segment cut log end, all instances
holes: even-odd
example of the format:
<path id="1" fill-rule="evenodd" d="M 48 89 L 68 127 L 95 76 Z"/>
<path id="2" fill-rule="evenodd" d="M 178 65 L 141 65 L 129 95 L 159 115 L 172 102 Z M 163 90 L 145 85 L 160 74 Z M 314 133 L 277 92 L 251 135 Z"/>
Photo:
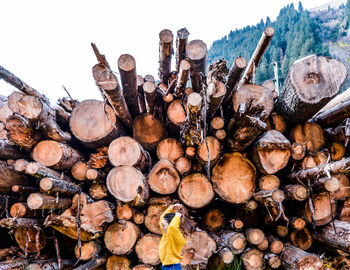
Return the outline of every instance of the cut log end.
<path id="1" fill-rule="evenodd" d="M 124 71 L 130 71 L 134 69 L 135 69 L 136 63 L 134 57 L 129 54 L 124 54 L 120 56 L 118 60 L 118 67 Z"/>
<path id="2" fill-rule="evenodd" d="M 201 40 L 194 40 L 190 42 L 189 42 L 186 47 L 186 53 L 188 58 L 192 60 L 200 60 L 204 58 L 206 56 L 207 52 L 207 45 Z"/>

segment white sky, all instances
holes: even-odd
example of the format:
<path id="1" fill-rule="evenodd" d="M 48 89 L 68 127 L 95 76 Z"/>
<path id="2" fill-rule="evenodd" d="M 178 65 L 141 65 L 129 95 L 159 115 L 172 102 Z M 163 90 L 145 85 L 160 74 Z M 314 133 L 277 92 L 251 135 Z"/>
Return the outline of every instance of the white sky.
<path id="1" fill-rule="evenodd" d="M 1 1 L 0 12 L 0 64 L 22 79 L 28 84 L 48 96 L 54 104 L 59 97 L 65 96 L 62 85 L 68 89 L 73 97 L 81 100 L 91 98 L 101 99 L 92 77 L 91 68 L 97 63 L 89 42 L 95 42 L 101 53 L 105 54 L 112 68 L 117 71 L 117 58 L 124 53 L 128 53 L 136 57 L 137 73 L 143 76 L 150 73 L 157 78 L 158 60 L 158 35 L 161 30 L 167 28 L 173 31 L 174 38 L 178 29 L 185 27 L 190 31 L 189 40 L 196 39 L 202 39 L 210 47 L 213 41 L 227 35 L 230 30 L 258 23 L 260 19 L 268 16 L 274 21 L 280 9 L 291 2 L 297 7 L 299 1 L 283 0 L 242 0 L 238 1 L 210 0 L 178 0 L 174 1 L 148 0 L 140 1 L 136 0 L 110 1 L 105 0 L 91 1 L 82 1 L 62 0 L 58 1 L 36 0 L 13 0 L 9 1 Z M 309 9 L 328 2 L 327 0 L 302 0 L 304 8 Z M 0 79 L 0 94 L 8 95 L 14 88 Z"/>

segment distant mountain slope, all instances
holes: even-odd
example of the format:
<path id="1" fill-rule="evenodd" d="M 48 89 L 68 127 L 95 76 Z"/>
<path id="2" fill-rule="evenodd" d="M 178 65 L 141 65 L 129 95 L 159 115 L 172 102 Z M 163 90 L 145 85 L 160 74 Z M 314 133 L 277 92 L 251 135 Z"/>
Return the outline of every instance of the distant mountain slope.
<path id="1" fill-rule="evenodd" d="M 304 10 L 300 1 L 297 9 L 291 4 L 281 9 L 276 21 L 272 21 L 268 18 L 254 26 L 250 26 L 232 31 L 226 36 L 218 40 L 214 41 L 208 53 L 209 62 L 215 61 L 221 58 L 227 59 L 229 68 L 234 60 L 239 54 L 249 60 L 262 33 L 266 26 L 273 26 L 275 29 L 275 34 L 258 68 L 255 79 L 256 83 L 261 83 L 274 77 L 273 72 L 273 62 L 278 62 L 279 70 L 280 83 L 282 83 L 287 74 L 289 68 L 295 60 L 304 56 L 314 53 L 319 55 L 332 56 L 338 58 L 344 62 L 350 54 L 345 52 L 342 48 L 340 53 L 338 47 L 346 48 L 350 49 L 350 42 L 346 41 L 340 44 L 336 43 L 342 38 L 350 36 L 346 34 L 349 27 L 349 21 L 346 16 L 350 17 L 350 0 L 345 5 L 340 2 L 341 6 L 335 9 L 323 7 L 312 11 Z"/>

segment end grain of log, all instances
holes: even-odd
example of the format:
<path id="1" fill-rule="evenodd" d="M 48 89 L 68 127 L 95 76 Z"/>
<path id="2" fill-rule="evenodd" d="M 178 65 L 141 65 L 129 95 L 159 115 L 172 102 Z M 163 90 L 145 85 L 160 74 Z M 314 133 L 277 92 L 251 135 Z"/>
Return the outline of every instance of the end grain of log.
<path id="1" fill-rule="evenodd" d="M 65 209 L 71 206 L 71 199 L 65 198 L 58 198 L 38 193 L 33 193 L 28 197 L 27 202 L 28 206 L 33 210 L 38 209 Z"/>
<path id="2" fill-rule="evenodd" d="M 86 180 L 86 176 L 87 172 L 90 168 L 88 164 L 84 162 L 80 161 L 78 161 L 72 166 L 71 171 L 72 176 L 77 180 L 82 181 Z"/>
<path id="3" fill-rule="evenodd" d="M 187 57 L 191 62 L 190 77 L 191 75 L 192 86 L 195 92 L 200 92 L 202 89 L 202 74 L 205 75 L 206 68 L 206 64 L 207 46 L 202 40 L 193 40 L 187 44 L 186 47 L 186 55 Z"/>

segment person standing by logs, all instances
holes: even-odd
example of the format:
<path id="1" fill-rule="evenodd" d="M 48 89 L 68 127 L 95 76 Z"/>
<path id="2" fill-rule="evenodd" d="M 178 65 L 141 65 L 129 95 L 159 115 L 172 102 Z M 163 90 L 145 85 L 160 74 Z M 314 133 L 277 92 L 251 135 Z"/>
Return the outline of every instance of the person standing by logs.
<path id="1" fill-rule="evenodd" d="M 162 263 L 162 269 L 180 270 L 182 269 L 180 264 L 181 258 L 181 249 L 186 244 L 186 240 L 180 229 L 180 225 L 181 219 L 182 214 L 174 210 L 178 207 L 182 206 L 178 204 L 174 204 L 166 209 L 161 216 L 159 223 L 162 234 L 162 237 L 159 244 L 159 253 L 160 259 Z"/>

